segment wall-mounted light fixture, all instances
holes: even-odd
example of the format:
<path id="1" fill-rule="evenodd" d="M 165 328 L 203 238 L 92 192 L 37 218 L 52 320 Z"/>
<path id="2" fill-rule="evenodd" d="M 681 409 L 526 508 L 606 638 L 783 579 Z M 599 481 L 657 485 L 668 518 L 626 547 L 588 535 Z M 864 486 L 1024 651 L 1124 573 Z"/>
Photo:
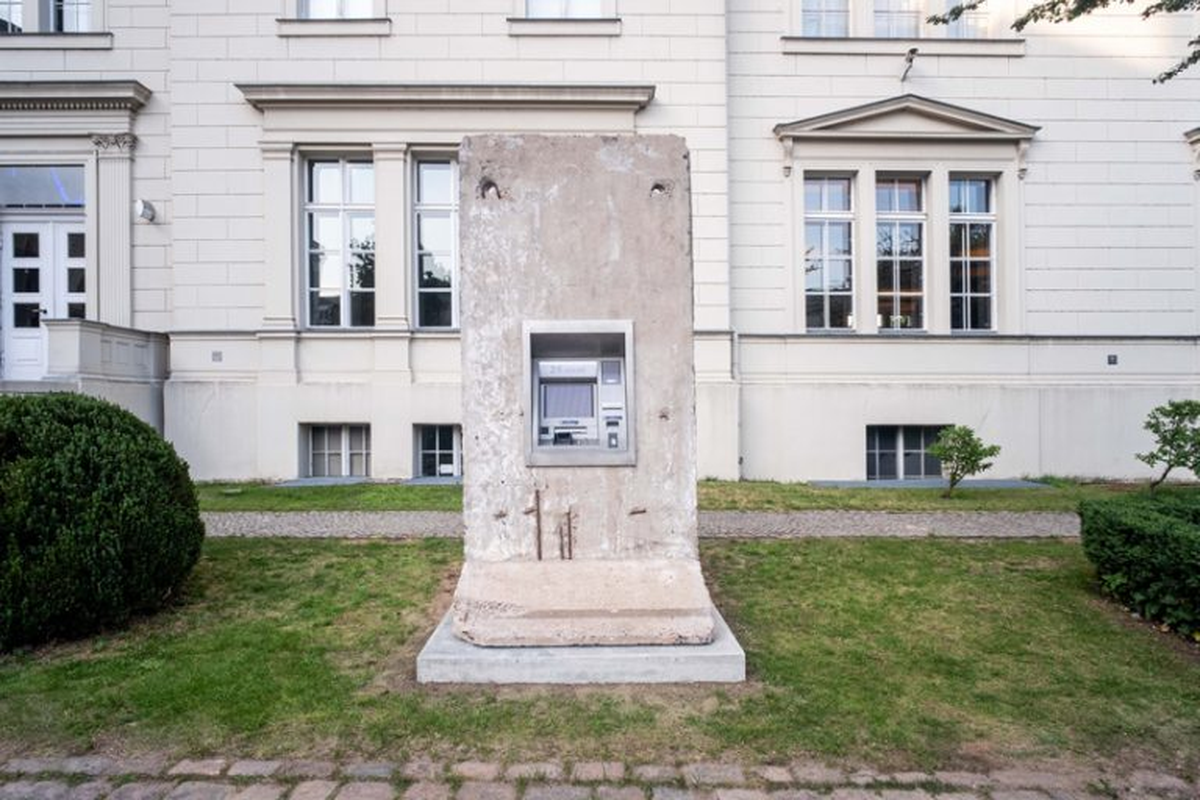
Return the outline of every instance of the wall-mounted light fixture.
<path id="1" fill-rule="evenodd" d="M 156 210 L 151 202 L 144 200 L 136 200 L 134 207 L 135 216 L 147 222 L 154 222 L 156 218 Z"/>

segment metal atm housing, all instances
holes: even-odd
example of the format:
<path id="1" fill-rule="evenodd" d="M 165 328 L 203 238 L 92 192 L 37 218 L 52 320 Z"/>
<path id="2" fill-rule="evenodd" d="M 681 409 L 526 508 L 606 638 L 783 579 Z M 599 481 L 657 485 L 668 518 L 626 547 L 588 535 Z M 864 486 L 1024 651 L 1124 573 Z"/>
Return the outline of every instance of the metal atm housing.
<path id="1" fill-rule="evenodd" d="M 635 463 L 633 441 L 632 323 L 626 321 L 527 322 L 525 328 L 526 374 L 529 390 L 525 408 L 529 429 L 527 454 L 529 464 L 547 466 L 627 465 Z"/>

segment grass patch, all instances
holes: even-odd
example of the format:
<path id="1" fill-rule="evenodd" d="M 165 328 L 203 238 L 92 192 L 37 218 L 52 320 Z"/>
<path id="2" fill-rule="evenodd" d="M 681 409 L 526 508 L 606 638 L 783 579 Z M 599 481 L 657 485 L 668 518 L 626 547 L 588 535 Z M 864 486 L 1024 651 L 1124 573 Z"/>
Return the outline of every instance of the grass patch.
<path id="1" fill-rule="evenodd" d="M 785 511 L 817 510 L 930 511 L 934 510 L 1041 511 L 1074 511 L 1081 499 L 1110 495 L 1115 492 L 1142 491 L 1141 485 L 1125 484 L 1082 483 L 1061 479 L 1046 479 L 1047 487 L 1035 489 L 957 489 L 954 498 L 943 498 L 939 489 L 909 489 L 823 488 L 801 483 L 702 481 L 699 485 L 699 503 L 701 510 Z M 373 511 L 404 510 L 461 511 L 462 491 L 460 486 L 368 483 L 350 485 L 285 487 L 248 483 L 210 483 L 197 485 L 201 509 L 207 511 Z"/>
<path id="2" fill-rule="evenodd" d="M 478 688 L 416 686 L 412 660 L 433 624 L 459 562 L 460 543 L 450 541 L 391 542 L 211 540 L 180 606 L 118 634 L 0 658 L 0 749 L 165 749 L 179 754 L 302 755 L 396 759 L 419 753 L 438 757 L 619 759 L 634 762 L 725 756 L 760 761 L 808 755 L 866 761 L 887 768 L 953 766 L 980 768 L 1028 757 L 1074 759 L 1087 764 L 1117 757 L 1176 771 L 1200 769 L 1200 660 L 1196 651 L 1127 619 L 1094 595 L 1092 573 L 1076 543 L 841 540 L 706 543 L 702 557 L 715 595 L 747 651 L 752 681 L 740 687 Z"/>

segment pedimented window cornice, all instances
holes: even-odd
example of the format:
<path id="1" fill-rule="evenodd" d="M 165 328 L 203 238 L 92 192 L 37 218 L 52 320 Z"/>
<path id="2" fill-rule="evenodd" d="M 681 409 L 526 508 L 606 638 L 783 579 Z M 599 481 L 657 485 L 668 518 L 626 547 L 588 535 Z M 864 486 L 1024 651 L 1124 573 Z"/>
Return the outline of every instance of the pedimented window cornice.
<path id="1" fill-rule="evenodd" d="M 912 94 L 908 94 L 775 126 L 774 131 L 780 140 L 815 139 L 900 140 L 970 140 L 1028 142 L 1039 131 L 1038 127 Z"/>
<path id="2" fill-rule="evenodd" d="M 618 109 L 636 112 L 646 107 L 655 95 L 654 85 L 617 85 L 585 84 L 572 85 L 482 84 L 475 85 L 402 83 L 392 84 L 296 84 L 274 83 L 270 84 L 236 84 L 246 100 L 257 109 L 319 107 L 386 107 L 397 108 L 456 107 L 561 108 L 574 107 Z"/>

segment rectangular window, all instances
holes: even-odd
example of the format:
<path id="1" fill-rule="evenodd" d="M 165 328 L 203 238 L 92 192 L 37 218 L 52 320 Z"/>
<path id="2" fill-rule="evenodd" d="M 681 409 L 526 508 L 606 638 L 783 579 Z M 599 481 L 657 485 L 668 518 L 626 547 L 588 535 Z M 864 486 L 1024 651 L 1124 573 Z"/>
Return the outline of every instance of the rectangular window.
<path id="1" fill-rule="evenodd" d="M 883 426 L 867 425 L 866 472 L 867 480 L 915 480 L 941 477 L 941 462 L 927 452 L 928 447 L 934 443 L 944 426 Z"/>
<path id="2" fill-rule="evenodd" d="M 340 159 L 336 160 L 312 159 L 307 162 L 305 205 L 307 252 L 308 325 L 312 327 L 369 327 L 375 324 L 375 258 L 374 169 L 370 160 Z"/>
<path id="3" fill-rule="evenodd" d="M 461 434 L 459 426 L 447 425 L 421 425 L 416 427 L 417 457 L 417 474 L 422 477 L 461 477 Z"/>
<path id="4" fill-rule="evenodd" d="M 361 19 L 374 17 L 374 0 L 298 0 L 298 17 L 302 19 Z"/>
<path id="5" fill-rule="evenodd" d="M 369 477 L 371 453 L 370 426 L 361 424 L 347 425 L 307 425 L 309 455 L 308 464 L 308 477 Z"/>
<path id="6" fill-rule="evenodd" d="M 875 36 L 881 38 L 916 38 L 920 33 L 921 7 L 919 0 L 875 0 L 874 13 Z"/>
<path id="7" fill-rule="evenodd" d="M 807 37 L 845 37 L 849 35 L 849 0 L 801 0 L 802 34 Z"/>
<path id="8" fill-rule="evenodd" d="M 533 19 L 599 19 L 604 17 L 604 0 L 526 0 L 526 17 Z"/>
<path id="9" fill-rule="evenodd" d="M 52 28 L 54 32 L 70 33 L 87 32 L 92 30 L 91 20 L 92 4 L 91 0 L 53 0 L 52 17 Z"/>
<path id="10" fill-rule="evenodd" d="M 806 324 L 809 330 L 850 328 L 853 324 L 853 289 L 852 282 L 853 260 L 853 213 L 851 195 L 851 179 L 847 177 L 805 176 L 805 235 L 806 239 L 805 270 Z"/>
<path id="11" fill-rule="evenodd" d="M 946 38 L 964 39 L 987 38 L 988 19 L 986 7 L 964 11 L 960 17 L 946 26 Z M 946 9 L 948 10 L 960 4 L 960 0 L 947 0 Z"/>
<path id="12" fill-rule="evenodd" d="M 45 166 L 0 165 L 0 208 L 19 209 L 59 209 L 84 207 L 85 181 L 84 167 L 75 165 Z"/>
<path id="13" fill-rule="evenodd" d="M 24 0 L 0 0 L 0 34 L 20 33 L 24 31 L 23 12 Z"/>
<path id="14" fill-rule="evenodd" d="M 955 330 L 991 330 L 993 326 L 995 219 L 992 196 L 993 181 L 986 178 L 952 178 L 949 183 L 950 195 L 950 240 L 951 328 Z"/>
<path id="15" fill-rule="evenodd" d="M 422 328 L 453 328 L 457 326 L 458 212 L 458 172 L 456 160 L 445 158 L 422 158 L 415 163 L 413 221 L 417 292 L 417 325 Z"/>
<path id="16" fill-rule="evenodd" d="M 879 329 L 920 329 L 924 327 L 923 298 L 925 252 L 923 180 L 917 177 L 893 177 L 879 176 L 876 186 L 878 309 Z"/>

